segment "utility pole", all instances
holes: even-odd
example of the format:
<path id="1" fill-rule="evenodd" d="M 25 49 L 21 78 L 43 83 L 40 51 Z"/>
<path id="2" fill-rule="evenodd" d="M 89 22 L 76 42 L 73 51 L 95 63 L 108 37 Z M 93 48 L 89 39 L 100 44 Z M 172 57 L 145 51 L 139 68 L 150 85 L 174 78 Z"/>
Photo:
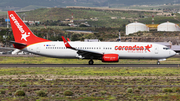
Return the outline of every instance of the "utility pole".
<path id="1" fill-rule="evenodd" d="M 8 13 L 7 14 L 7 28 L 9 28 L 9 24 Z"/>
<path id="2" fill-rule="evenodd" d="M 119 29 L 119 38 L 116 40 L 119 42 L 121 42 L 121 34 Z"/>

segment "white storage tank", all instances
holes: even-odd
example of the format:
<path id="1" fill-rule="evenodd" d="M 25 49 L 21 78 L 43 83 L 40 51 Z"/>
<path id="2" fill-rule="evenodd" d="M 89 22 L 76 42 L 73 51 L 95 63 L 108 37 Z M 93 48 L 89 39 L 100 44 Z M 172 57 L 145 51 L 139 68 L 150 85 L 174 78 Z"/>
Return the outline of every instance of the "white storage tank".
<path id="1" fill-rule="evenodd" d="M 164 22 L 166 23 L 163 23 L 159 25 L 158 24 L 157 31 L 180 31 L 180 29 L 179 25 L 169 22 Z"/>
<path id="2" fill-rule="evenodd" d="M 127 35 L 140 31 L 149 31 L 149 26 L 148 28 L 145 24 L 141 23 L 136 22 L 132 23 L 131 23 L 127 25 L 126 26 L 126 35 Z"/>

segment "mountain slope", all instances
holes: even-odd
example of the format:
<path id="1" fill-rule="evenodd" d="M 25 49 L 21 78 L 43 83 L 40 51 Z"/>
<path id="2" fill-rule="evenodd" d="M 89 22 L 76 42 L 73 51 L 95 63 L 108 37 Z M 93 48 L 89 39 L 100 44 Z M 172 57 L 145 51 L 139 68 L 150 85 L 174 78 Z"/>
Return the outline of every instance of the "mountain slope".
<path id="1" fill-rule="evenodd" d="M 35 9 L 45 7 L 58 7 L 75 6 L 82 6 L 97 7 L 110 6 L 110 7 L 114 5 L 138 5 L 147 4 L 145 5 L 154 4 L 160 4 L 169 3 L 173 3 L 173 1 L 167 0 L 0 0 L 0 10 L 20 10 L 20 9 L 24 10 L 31 9 Z M 30 6 L 32 7 L 29 7 Z"/>

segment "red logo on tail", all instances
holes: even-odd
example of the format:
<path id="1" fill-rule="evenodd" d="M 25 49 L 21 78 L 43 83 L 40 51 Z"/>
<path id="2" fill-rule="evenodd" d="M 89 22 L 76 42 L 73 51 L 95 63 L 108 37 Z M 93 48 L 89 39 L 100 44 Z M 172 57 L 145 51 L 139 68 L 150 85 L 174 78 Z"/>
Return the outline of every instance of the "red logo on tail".
<path id="1" fill-rule="evenodd" d="M 26 25 L 14 11 L 8 11 L 8 13 L 10 20 L 11 26 L 12 28 L 15 41 L 16 42 L 26 44 L 27 46 L 33 44 L 41 42 L 45 42 L 50 41 L 36 36 L 31 32 L 31 31 Z"/>

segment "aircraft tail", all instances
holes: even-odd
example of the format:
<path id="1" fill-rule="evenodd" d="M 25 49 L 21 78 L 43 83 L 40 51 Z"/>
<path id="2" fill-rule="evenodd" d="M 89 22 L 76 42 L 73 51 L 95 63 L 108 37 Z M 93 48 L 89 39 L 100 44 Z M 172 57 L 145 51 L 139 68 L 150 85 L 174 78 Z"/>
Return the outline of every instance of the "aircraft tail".
<path id="1" fill-rule="evenodd" d="M 14 38 L 16 43 L 19 43 L 26 44 L 27 46 L 33 44 L 43 42 L 45 42 L 50 41 L 39 37 L 38 37 L 35 35 L 33 33 L 21 19 L 16 13 L 17 12 L 12 11 L 8 11 L 8 13 L 11 25 L 13 32 Z M 17 46 L 17 44 L 16 44 L 13 46 Z M 19 45 L 21 44 L 18 44 Z"/>

